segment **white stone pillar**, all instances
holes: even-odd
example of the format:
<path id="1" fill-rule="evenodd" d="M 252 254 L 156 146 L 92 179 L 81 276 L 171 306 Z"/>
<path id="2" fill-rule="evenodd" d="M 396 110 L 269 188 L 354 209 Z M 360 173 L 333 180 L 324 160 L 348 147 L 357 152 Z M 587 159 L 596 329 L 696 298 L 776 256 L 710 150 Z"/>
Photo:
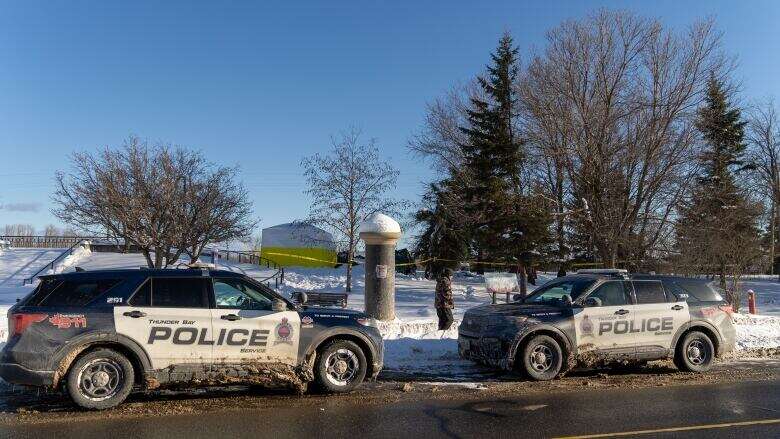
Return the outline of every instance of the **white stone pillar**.
<path id="1" fill-rule="evenodd" d="M 365 311 L 368 316 L 384 321 L 390 321 L 395 319 L 395 290 L 394 286 L 395 272 L 395 247 L 401 235 L 400 224 L 388 216 L 380 213 L 376 213 L 367 218 L 359 227 L 359 235 L 366 245 L 365 276 Z"/>

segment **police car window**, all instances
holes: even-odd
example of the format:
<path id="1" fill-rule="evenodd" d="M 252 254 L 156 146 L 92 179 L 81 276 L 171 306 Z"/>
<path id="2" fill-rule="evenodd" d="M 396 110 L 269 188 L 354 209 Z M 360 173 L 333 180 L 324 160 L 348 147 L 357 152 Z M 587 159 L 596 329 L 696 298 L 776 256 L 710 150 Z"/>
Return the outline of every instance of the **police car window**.
<path id="1" fill-rule="evenodd" d="M 698 301 L 722 301 L 723 298 L 718 291 L 716 291 L 711 282 L 692 280 L 683 280 L 675 281 L 674 283 L 683 290 L 689 296 L 685 299 L 689 302 Z"/>
<path id="2" fill-rule="evenodd" d="M 594 291 L 588 295 L 588 298 L 598 298 L 601 302 L 601 306 L 616 306 L 628 304 L 623 281 L 607 281 L 601 285 Z"/>
<path id="3" fill-rule="evenodd" d="M 46 279 L 43 279 L 36 288 L 31 295 L 25 302 L 26 305 L 37 306 L 41 301 L 47 297 L 63 282 L 62 279 L 56 278 L 50 278 Z"/>
<path id="4" fill-rule="evenodd" d="M 667 300 L 662 283 L 658 281 L 633 281 L 633 285 L 636 298 L 637 304 L 642 304 L 665 303 Z"/>
<path id="5" fill-rule="evenodd" d="M 147 279 L 144 283 L 135 293 L 128 302 L 129 305 L 136 306 L 151 306 L 151 279 Z"/>
<path id="6" fill-rule="evenodd" d="M 92 279 L 90 280 L 78 281 L 68 280 L 64 281 L 46 296 L 41 299 L 37 306 L 69 306 L 78 307 L 86 305 L 112 288 L 120 281 L 116 279 Z"/>
<path id="7" fill-rule="evenodd" d="M 207 278 L 153 278 L 151 283 L 152 287 L 152 294 L 151 301 L 153 307 L 201 308 L 208 308 L 208 303 L 205 296 Z"/>
<path id="8" fill-rule="evenodd" d="M 542 286 L 531 294 L 526 300 L 526 302 L 533 302 L 544 303 L 542 302 L 555 303 L 560 302 L 564 295 L 570 295 L 574 301 L 596 281 L 590 279 L 570 279 L 572 280 L 556 281 Z"/>
<path id="9" fill-rule="evenodd" d="M 216 307 L 223 309 L 264 310 L 272 310 L 272 300 L 251 285 L 238 279 L 214 279 L 213 286 L 214 290 Z"/>

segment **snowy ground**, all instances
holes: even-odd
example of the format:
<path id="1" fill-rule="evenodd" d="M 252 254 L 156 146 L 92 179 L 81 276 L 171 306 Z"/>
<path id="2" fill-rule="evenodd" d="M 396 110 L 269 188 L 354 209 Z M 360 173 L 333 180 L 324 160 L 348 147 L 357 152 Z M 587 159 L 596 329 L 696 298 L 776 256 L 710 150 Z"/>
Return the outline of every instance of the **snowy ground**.
<path id="1" fill-rule="evenodd" d="M 420 276 L 396 275 L 396 321 L 381 324 L 380 328 L 384 335 L 386 352 L 385 365 L 387 371 L 423 375 L 430 374 L 440 380 L 443 376 L 459 381 L 474 375 L 486 374 L 486 370 L 457 357 L 457 326 L 465 310 L 490 300 L 485 291 L 483 278 L 479 276 L 456 276 L 453 283 L 456 322 L 451 330 L 444 332 L 437 330 L 436 315 L 433 305 L 435 282 Z M 735 315 L 738 334 L 738 349 L 772 348 L 780 347 L 780 283 L 773 279 L 759 279 L 745 282 L 745 288 L 756 290 L 761 316 Z M 59 254 L 62 250 L 12 249 L 0 254 L 0 316 L 15 300 L 31 291 L 32 286 L 21 286 L 22 279 L 32 274 Z M 286 270 L 284 284 L 279 289 L 282 294 L 288 295 L 294 291 L 344 292 L 346 277 L 345 269 L 293 269 Z M 142 255 L 80 251 L 58 264 L 54 271 L 73 270 L 77 265 L 87 270 L 111 268 L 135 268 L 146 265 Z M 359 265 L 353 272 L 353 290 L 349 297 L 349 308 L 364 309 L 364 271 Z M 265 279 L 275 272 L 271 269 L 244 264 L 223 264 L 219 268 L 242 272 L 256 279 Z M 7 336 L 7 320 L 0 319 L 0 347 Z M 553 277 L 543 274 L 538 277 L 540 285 Z"/>

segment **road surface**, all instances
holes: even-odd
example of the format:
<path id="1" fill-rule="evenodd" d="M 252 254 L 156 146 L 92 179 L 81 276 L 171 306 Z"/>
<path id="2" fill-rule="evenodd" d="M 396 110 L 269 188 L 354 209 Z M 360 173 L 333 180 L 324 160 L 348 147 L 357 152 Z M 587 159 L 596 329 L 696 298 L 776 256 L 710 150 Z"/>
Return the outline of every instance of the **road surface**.
<path id="1" fill-rule="evenodd" d="M 271 407 L 234 408 L 190 414 L 107 417 L 98 415 L 80 420 L 60 418 L 53 422 L 42 421 L 0 424 L 2 437 L 29 438 L 77 437 L 84 439 L 112 437 L 143 438 L 210 438 L 243 437 L 305 438 L 326 437 L 351 438 L 373 437 L 404 438 L 518 437 L 615 436 L 620 435 L 646 437 L 780 437 L 780 379 L 722 384 L 689 385 L 643 388 L 622 388 L 502 397 L 485 396 L 479 391 L 457 392 L 449 398 L 429 399 L 423 391 L 414 399 L 382 404 L 362 404 L 360 398 L 321 398 L 314 404 L 299 405 L 289 398 L 288 403 Z"/>

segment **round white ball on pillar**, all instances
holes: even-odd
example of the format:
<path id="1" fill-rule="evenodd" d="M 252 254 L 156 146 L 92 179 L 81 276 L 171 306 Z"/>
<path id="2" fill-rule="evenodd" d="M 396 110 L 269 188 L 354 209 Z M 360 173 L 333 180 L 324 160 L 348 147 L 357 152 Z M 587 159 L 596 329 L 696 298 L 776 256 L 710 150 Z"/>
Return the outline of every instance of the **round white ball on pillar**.
<path id="1" fill-rule="evenodd" d="M 384 321 L 395 320 L 394 306 L 395 250 L 396 243 L 401 238 L 401 228 L 398 222 L 386 215 L 379 213 L 370 215 L 358 228 L 360 238 L 364 240 L 366 247 L 365 274 L 365 311 L 368 316 Z"/>
<path id="2" fill-rule="evenodd" d="M 368 244 L 389 242 L 394 244 L 401 237 L 401 228 L 399 223 L 392 218 L 382 213 L 374 213 L 363 222 L 359 226 L 358 230 L 360 238 Z"/>

